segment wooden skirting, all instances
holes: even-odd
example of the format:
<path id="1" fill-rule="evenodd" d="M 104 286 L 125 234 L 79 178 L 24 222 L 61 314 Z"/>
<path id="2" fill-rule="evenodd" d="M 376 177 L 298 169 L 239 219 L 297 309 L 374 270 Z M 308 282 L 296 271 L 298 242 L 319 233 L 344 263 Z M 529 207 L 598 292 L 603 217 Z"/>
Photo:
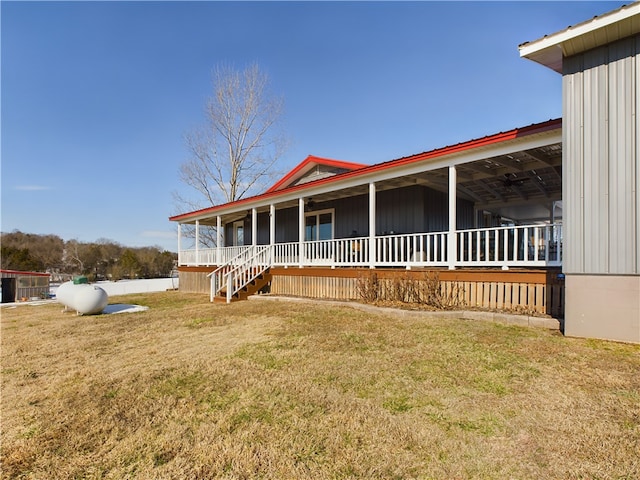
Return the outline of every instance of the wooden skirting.
<path id="1" fill-rule="evenodd" d="M 209 294 L 211 286 L 210 279 L 206 276 L 214 270 L 210 267 L 205 268 L 199 267 L 180 267 L 178 271 L 179 275 L 179 289 L 181 292 L 192 293 L 204 293 Z"/>
<path id="2" fill-rule="evenodd" d="M 514 312 L 545 314 L 557 318 L 564 317 L 564 280 L 559 277 L 560 269 L 513 269 L 508 271 L 488 269 L 447 270 L 443 269 L 417 269 L 411 270 L 351 268 L 277 268 L 269 270 L 273 278 L 269 289 L 272 294 L 336 300 L 361 300 L 363 284 L 375 274 L 382 300 L 389 296 L 406 282 L 410 283 L 412 288 L 420 289 L 423 282 L 437 278 L 444 295 L 458 300 L 460 307 L 483 308 Z M 206 276 L 215 267 L 179 267 L 180 290 L 186 292 L 209 293 L 210 281 Z"/>

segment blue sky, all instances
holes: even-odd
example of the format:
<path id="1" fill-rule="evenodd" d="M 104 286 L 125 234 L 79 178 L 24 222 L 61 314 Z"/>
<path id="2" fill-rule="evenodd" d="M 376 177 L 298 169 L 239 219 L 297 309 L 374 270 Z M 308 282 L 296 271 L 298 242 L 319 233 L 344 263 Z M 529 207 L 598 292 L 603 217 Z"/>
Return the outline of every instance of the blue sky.
<path id="1" fill-rule="evenodd" d="M 617 8 L 627 2 L 36 2 L 1 2 L 1 230 L 60 235 L 64 240 L 95 241 L 104 237 L 132 247 L 154 245 L 177 251 L 176 226 L 167 219 L 177 212 L 171 192 L 192 195 L 178 180 L 179 165 L 188 157 L 183 135 L 203 122 L 204 104 L 211 91 L 211 71 L 222 62 L 240 69 L 254 62 L 270 76 L 272 92 L 285 98 L 284 128 L 292 144 L 277 167 L 285 173 L 309 155 L 373 164 L 561 116 L 561 76 L 519 56 L 517 46 Z"/>

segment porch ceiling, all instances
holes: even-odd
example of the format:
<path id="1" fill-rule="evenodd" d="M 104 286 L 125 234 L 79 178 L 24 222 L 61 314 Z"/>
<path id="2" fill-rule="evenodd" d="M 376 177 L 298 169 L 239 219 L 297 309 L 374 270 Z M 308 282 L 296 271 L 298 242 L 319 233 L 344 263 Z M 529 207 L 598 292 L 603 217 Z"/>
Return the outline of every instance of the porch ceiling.
<path id="1" fill-rule="evenodd" d="M 474 202 L 477 209 L 492 211 L 514 219 L 528 219 L 541 218 L 541 208 L 546 209 L 555 201 L 562 200 L 562 146 L 560 142 L 551 145 L 488 158 L 457 166 L 457 189 L 458 197 Z M 420 184 L 445 193 L 448 193 L 448 169 L 442 168 L 414 175 L 398 177 L 376 183 L 376 190 L 381 191 Z M 316 203 L 368 193 L 368 184 L 334 191 L 312 197 Z"/>

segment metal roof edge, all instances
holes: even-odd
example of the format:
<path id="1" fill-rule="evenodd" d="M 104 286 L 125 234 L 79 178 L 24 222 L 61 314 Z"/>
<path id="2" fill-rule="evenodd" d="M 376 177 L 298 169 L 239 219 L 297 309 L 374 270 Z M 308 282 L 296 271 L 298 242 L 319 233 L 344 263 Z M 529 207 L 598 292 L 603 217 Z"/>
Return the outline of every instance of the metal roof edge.
<path id="1" fill-rule="evenodd" d="M 575 39 L 589 34 L 593 37 L 594 32 L 602 30 L 629 19 L 640 14 L 640 2 L 637 1 L 594 17 L 577 24 L 535 40 L 523 43 L 518 46 L 520 56 L 541 64 L 557 72 L 562 73 L 563 44 Z M 597 47 L 631 35 L 637 34 L 640 30 L 631 30 L 630 35 L 626 33 L 622 34 L 612 29 L 607 33 L 605 42 L 590 44 L 585 50 Z"/>
<path id="2" fill-rule="evenodd" d="M 265 192 L 266 193 L 283 189 L 287 187 L 305 173 L 305 168 L 310 164 L 333 166 L 350 170 L 356 170 L 360 168 L 366 167 L 369 165 L 357 163 L 331 159 L 308 155 L 306 158 Z"/>
<path id="3" fill-rule="evenodd" d="M 51 273 L 41 272 L 23 271 L 7 269 L 0 269 L 0 273 L 15 274 L 19 274 L 31 276 L 51 276 Z"/>

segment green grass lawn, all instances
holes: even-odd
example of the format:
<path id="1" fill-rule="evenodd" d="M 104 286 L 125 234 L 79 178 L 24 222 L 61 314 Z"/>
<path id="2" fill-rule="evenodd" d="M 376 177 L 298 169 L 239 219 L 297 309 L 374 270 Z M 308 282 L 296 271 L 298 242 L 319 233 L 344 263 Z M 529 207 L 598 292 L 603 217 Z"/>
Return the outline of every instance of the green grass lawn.
<path id="1" fill-rule="evenodd" d="M 170 292 L 112 298 L 109 303 L 134 303 L 151 307 L 146 312 L 82 317 L 62 312 L 60 305 L 2 307 L 2 478 L 63 478 L 394 479 L 541 478 L 582 479 L 640 479 L 640 346 L 567 338 L 554 331 L 487 322 L 422 318 L 400 318 L 314 302 L 250 301 L 227 305 L 211 305 L 205 296 Z"/>

